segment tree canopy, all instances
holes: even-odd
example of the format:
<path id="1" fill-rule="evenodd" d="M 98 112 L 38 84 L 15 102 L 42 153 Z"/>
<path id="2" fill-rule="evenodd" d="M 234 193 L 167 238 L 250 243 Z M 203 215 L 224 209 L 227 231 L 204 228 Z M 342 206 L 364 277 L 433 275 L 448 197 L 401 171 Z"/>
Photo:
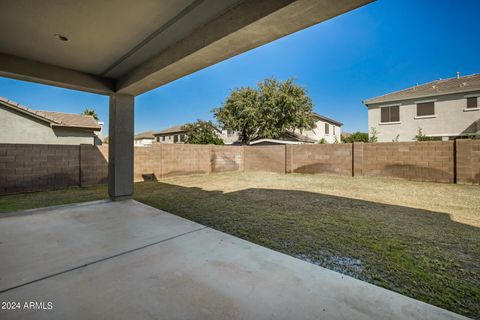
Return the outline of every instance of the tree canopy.
<path id="1" fill-rule="evenodd" d="M 346 143 L 361 142 L 365 142 L 365 143 L 369 142 L 369 140 L 368 133 L 361 132 L 357 131 L 349 135 L 343 135 L 341 136 L 342 142 Z"/>
<path id="2" fill-rule="evenodd" d="M 90 108 L 86 108 L 82 113 L 82 115 L 92 116 L 94 119 L 98 121 L 99 120 L 98 115 L 95 110 Z"/>
<path id="3" fill-rule="evenodd" d="M 222 106 L 213 110 L 215 116 L 218 122 L 224 127 L 239 132 L 240 138 L 245 144 L 259 138 L 264 138 L 277 139 L 283 134 L 288 131 L 301 130 L 309 130 L 313 128 L 315 124 L 312 111 L 312 101 L 305 89 L 295 84 L 293 79 L 289 79 L 285 81 L 279 81 L 273 78 L 269 78 L 258 84 L 257 88 L 246 87 L 233 90 Z"/>
<path id="4" fill-rule="evenodd" d="M 182 129 L 185 130 L 185 142 L 191 144 L 211 144 L 222 145 L 223 141 L 218 135 L 218 130 L 211 121 L 206 121 L 198 120 L 193 123 L 189 123 L 183 126 Z"/>

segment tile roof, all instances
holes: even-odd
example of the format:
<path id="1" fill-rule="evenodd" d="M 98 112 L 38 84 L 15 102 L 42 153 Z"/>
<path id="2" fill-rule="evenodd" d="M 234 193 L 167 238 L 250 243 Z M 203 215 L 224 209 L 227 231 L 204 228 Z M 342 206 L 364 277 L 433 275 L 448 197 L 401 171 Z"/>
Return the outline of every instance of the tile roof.
<path id="1" fill-rule="evenodd" d="M 344 124 L 342 123 L 337 121 L 322 115 L 315 113 L 313 113 L 314 117 L 319 118 L 319 119 L 324 121 L 327 122 L 334 124 L 338 126 L 342 126 Z"/>
<path id="2" fill-rule="evenodd" d="M 147 132 L 143 132 L 136 135 L 134 137 L 135 140 L 146 139 L 154 139 L 154 131 L 145 131 Z"/>
<path id="3" fill-rule="evenodd" d="M 95 131 L 101 130 L 101 128 L 97 121 L 91 116 L 77 114 L 73 114 L 58 112 L 43 111 L 39 110 L 34 110 L 15 102 L 2 97 L 0 97 L 0 104 L 13 109 L 50 123 L 53 126 L 59 127 L 80 128 L 91 129 Z"/>
<path id="4" fill-rule="evenodd" d="M 182 129 L 184 125 L 177 125 L 179 126 L 174 126 L 163 130 L 158 132 L 155 132 L 154 135 L 161 135 L 165 134 L 180 133 L 185 131 Z"/>
<path id="5" fill-rule="evenodd" d="M 364 104 L 368 105 L 368 104 L 388 102 L 402 100 L 418 98 L 428 98 L 428 97 L 454 93 L 459 93 L 480 90 L 480 74 L 474 74 L 472 75 L 464 76 L 457 78 L 453 78 L 440 80 L 436 80 L 431 82 L 415 86 L 405 89 L 377 97 L 364 100 Z"/>

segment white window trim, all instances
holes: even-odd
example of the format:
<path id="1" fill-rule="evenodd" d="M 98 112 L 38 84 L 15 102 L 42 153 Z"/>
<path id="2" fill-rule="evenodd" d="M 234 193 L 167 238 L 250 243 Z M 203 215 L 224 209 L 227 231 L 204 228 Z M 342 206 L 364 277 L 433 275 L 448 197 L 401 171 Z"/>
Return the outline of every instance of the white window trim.
<path id="1" fill-rule="evenodd" d="M 399 121 L 395 121 L 397 122 L 380 122 L 377 124 L 382 125 L 391 125 L 400 124 L 403 122 Z"/>
<path id="2" fill-rule="evenodd" d="M 479 107 L 475 108 L 467 108 L 463 109 L 463 112 L 475 111 L 479 111 L 480 109 Z"/>
<path id="3" fill-rule="evenodd" d="M 435 114 L 433 115 L 418 116 L 414 116 L 414 119 L 424 119 L 435 118 L 438 116 Z"/>
<path id="4" fill-rule="evenodd" d="M 396 104 L 392 104 L 384 105 L 380 106 L 380 117 L 381 115 L 381 108 L 388 107 L 393 107 L 398 106 L 399 108 L 399 118 L 400 116 L 400 109 L 401 105 L 398 103 L 394 103 Z M 379 122 L 379 125 L 397 124 L 401 124 L 401 121 L 395 121 L 391 122 Z"/>

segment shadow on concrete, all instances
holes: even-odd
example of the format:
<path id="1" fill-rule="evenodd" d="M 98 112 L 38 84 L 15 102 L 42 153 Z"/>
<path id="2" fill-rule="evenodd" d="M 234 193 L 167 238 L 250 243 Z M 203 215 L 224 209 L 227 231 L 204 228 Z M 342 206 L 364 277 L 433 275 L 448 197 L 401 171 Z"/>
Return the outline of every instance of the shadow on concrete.
<path id="1" fill-rule="evenodd" d="M 136 185 L 135 198 L 139 201 L 213 228 L 307 261 L 381 286 L 429 303 L 469 316 L 480 315 L 480 306 L 477 302 L 480 285 L 480 253 L 477 248 L 480 238 L 480 228 L 452 221 L 449 214 L 445 213 L 303 191 L 250 188 L 234 192 L 208 191 L 194 187 L 190 188 L 161 182 L 157 183 L 141 183 Z"/>

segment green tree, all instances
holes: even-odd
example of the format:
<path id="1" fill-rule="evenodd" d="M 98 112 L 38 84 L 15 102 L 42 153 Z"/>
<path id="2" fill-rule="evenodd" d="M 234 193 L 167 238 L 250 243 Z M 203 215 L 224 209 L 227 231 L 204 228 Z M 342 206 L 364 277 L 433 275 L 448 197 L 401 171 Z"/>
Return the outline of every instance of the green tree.
<path id="1" fill-rule="evenodd" d="M 98 115 L 95 110 L 90 108 L 86 108 L 82 113 L 82 115 L 92 116 L 94 119 L 98 121 L 99 120 Z"/>
<path id="2" fill-rule="evenodd" d="M 432 140 L 424 134 L 422 128 L 419 127 L 417 135 L 414 138 L 414 140 L 419 141 L 427 141 Z"/>
<path id="3" fill-rule="evenodd" d="M 368 141 L 369 143 L 368 133 L 361 132 L 357 131 L 347 136 L 342 135 L 341 138 L 344 143 L 363 142 L 367 143 Z"/>
<path id="4" fill-rule="evenodd" d="M 301 130 L 308 130 L 313 128 L 315 124 L 312 112 L 312 102 L 305 89 L 295 84 L 293 80 L 279 81 L 273 78 L 269 78 L 258 84 L 257 88 L 246 87 L 237 89 L 232 92 L 220 108 L 213 109 L 213 111 L 218 122 L 223 126 L 239 132 L 240 138 L 245 144 L 258 138 L 264 138 L 277 139 L 283 134 L 288 131 Z"/>
<path id="5" fill-rule="evenodd" d="M 327 142 L 325 138 L 321 138 L 323 139 L 320 139 L 318 143 L 321 144 L 327 144 Z"/>
<path id="6" fill-rule="evenodd" d="M 185 142 L 191 144 L 211 144 L 222 145 L 223 141 L 217 134 L 218 130 L 211 121 L 207 121 L 197 120 L 196 122 L 187 124 L 182 127 L 185 132 Z"/>
<path id="7" fill-rule="evenodd" d="M 370 131 L 369 140 L 370 143 L 374 143 L 378 142 L 378 136 L 377 138 L 378 130 L 377 132 L 376 128 L 372 127 Z"/>

